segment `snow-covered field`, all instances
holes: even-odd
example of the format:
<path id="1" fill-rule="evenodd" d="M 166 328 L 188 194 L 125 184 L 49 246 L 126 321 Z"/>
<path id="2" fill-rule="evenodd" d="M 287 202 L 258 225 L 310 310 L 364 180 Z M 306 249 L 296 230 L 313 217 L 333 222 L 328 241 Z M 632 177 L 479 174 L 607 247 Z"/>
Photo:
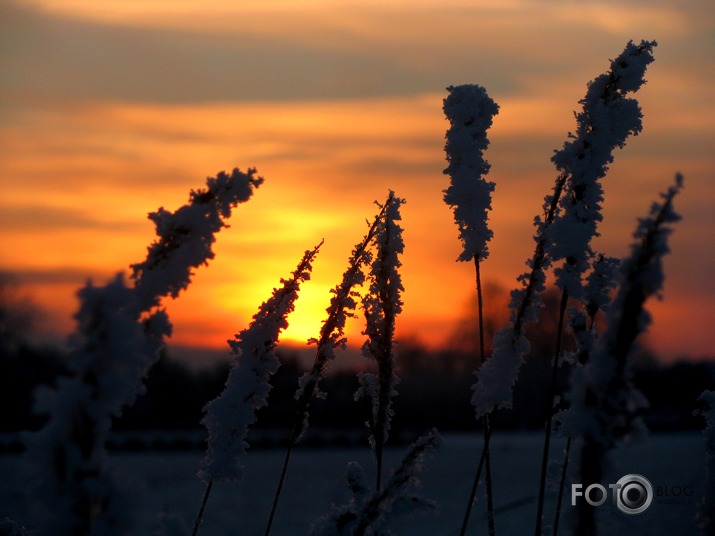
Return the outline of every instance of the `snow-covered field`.
<path id="1" fill-rule="evenodd" d="M 608 502 L 599 508 L 604 534 L 688 535 L 697 533 L 693 520 L 703 481 L 704 460 L 702 437 L 699 433 L 650 435 L 646 442 L 617 451 L 613 457 L 612 482 L 629 473 L 641 474 L 649 479 L 656 491 L 653 503 L 642 515 L 625 515 Z M 136 534 L 155 534 L 162 520 L 169 525 L 191 527 L 205 486 L 195 477 L 201 452 L 121 453 L 112 455 L 112 461 L 124 477 L 132 480 L 135 510 L 127 513 L 137 518 Z M 332 505 L 345 503 L 349 496 L 344 477 L 348 461 L 358 461 L 370 476 L 373 470 L 372 458 L 367 448 L 352 447 L 311 449 L 299 446 L 294 453 L 272 533 L 276 535 L 306 535 L 312 522 L 329 511 Z M 480 435 L 470 435 L 445 435 L 439 449 L 428 458 L 422 478 L 422 496 L 439 503 L 439 509 L 396 520 L 391 529 L 398 535 L 458 535 L 481 444 Z M 535 433 L 494 434 L 492 456 L 497 512 L 497 533 L 503 535 L 524 535 L 533 532 L 542 436 Z M 281 450 L 254 450 L 249 451 L 245 476 L 242 482 L 216 484 L 206 510 L 202 535 L 262 535 L 284 454 Z M 32 527 L 31 506 L 24 497 L 27 471 L 19 455 L 0 456 L 0 518 L 8 517 Z M 469 534 L 485 533 L 483 490 L 480 486 L 480 499 L 473 512 Z M 404 447 L 387 450 L 387 464 L 391 467 L 402 457 Z M 552 516 L 555 492 L 550 493 L 546 510 L 548 519 Z M 564 506 L 565 518 L 572 512 L 569 487 Z M 552 452 L 561 452 L 563 443 L 555 440 Z M 566 519 L 562 519 L 562 534 L 568 534 Z M 665 497 L 666 490 L 669 494 L 680 493 L 679 497 Z"/>

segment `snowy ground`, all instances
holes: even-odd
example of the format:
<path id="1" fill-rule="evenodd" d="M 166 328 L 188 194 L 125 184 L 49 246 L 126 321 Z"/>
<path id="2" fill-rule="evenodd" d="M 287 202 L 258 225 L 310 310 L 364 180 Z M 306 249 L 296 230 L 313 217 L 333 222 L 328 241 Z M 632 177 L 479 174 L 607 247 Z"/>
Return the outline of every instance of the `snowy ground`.
<path id="1" fill-rule="evenodd" d="M 649 479 L 656 490 L 654 501 L 647 511 L 638 515 L 625 515 L 608 503 L 599 508 L 604 534 L 677 534 L 685 536 L 697 533 L 693 521 L 702 485 L 704 464 L 701 434 L 651 435 L 646 443 L 618 451 L 613 458 L 612 482 L 629 473 L 641 474 Z M 201 452 L 123 453 L 111 456 L 121 473 L 135 481 L 137 534 L 153 534 L 161 518 L 189 527 L 198 509 L 203 487 L 195 475 Z M 289 536 L 306 534 L 312 522 L 330 510 L 331 504 L 345 503 L 349 495 L 343 480 L 347 461 L 358 461 L 370 475 L 374 469 L 368 449 L 359 447 L 310 449 L 300 447 L 294 453 L 272 534 Z M 478 436 L 446 435 L 438 450 L 428 459 L 423 476 L 422 496 L 439 503 L 439 510 L 415 515 L 395 523 L 392 528 L 397 535 L 458 535 L 481 442 Z M 202 535 L 262 535 L 284 454 L 281 450 L 250 450 L 243 482 L 216 484 L 206 511 Z M 497 533 L 501 535 L 523 535 L 533 532 L 541 443 L 540 433 L 494 434 L 492 455 L 496 504 L 505 509 L 497 515 Z M 23 496 L 25 468 L 19 455 L 0 455 L 0 518 L 10 517 L 28 526 L 32 526 L 28 503 Z M 480 499 L 473 512 L 469 534 L 483 534 L 485 530 L 483 491 L 480 487 Z M 390 467 L 401 458 L 404 448 L 388 449 L 387 462 Z M 548 519 L 552 517 L 555 492 L 551 492 L 546 509 Z M 566 518 L 573 511 L 568 493 L 564 507 Z M 563 444 L 556 440 L 552 452 L 560 452 Z M 664 496 L 665 491 L 682 494 L 677 498 Z M 561 527 L 567 529 L 565 518 Z"/>

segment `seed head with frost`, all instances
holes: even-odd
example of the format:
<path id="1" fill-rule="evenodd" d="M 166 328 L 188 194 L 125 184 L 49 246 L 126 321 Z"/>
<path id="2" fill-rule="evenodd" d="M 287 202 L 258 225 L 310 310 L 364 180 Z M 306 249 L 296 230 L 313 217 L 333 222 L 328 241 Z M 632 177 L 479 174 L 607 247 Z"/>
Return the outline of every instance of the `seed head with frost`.
<path id="1" fill-rule="evenodd" d="M 193 269 L 205 264 L 215 256 L 212 249 L 216 233 L 226 226 L 224 220 L 230 217 L 232 209 L 238 204 L 249 200 L 254 190 L 262 184 L 264 178 L 255 176 L 256 170 L 252 168 L 245 173 L 236 168 L 229 174 L 222 171 L 206 180 L 207 187 L 190 193 L 189 203 L 174 212 L 167 211 L 162 207 L 148 216 L 155 224 L 158 238 L 148 249 L 147 257 L 143 262 L 132 265 L 134 280 L 144 308 L 156 305 L 161 297 L 169 295 L 175 297 L 190 284 Z"/>
<path id="2" fill-rule="evenodd" d="M 525 325 L 538 320 L 538 312 L 543 303 L 539 295 L 545 289 L 546 271 L 555 259 L 567 259 L 566 263 L 556 273 L 561 286 L 578 296 L 582 294 L 581 277 L 593 253 L 590 247 L 590 239 L 596 235 L 596 225 L 600 218 L 601 189 L 595 178 L 603 176 L 612 160 L 612 148 L 623 146 L 628 135 L 639 132 L 641 113 L 637 101 L 625 98 L 624 93 L 637 90 L 644 82 L 643 77 L 646 67 L 653 59 L 651 52 L 656 43 L 643 41 L 639 46 L 629 42 L 624 51 L 612 64 L 609 72 L 597 78 L 589 84 L 586 97 L 582 100 L 583 110 L 577 117 L 578 127 L 577 132 L 552 159 L 561 172 L 554 184 L 553 193 L 545 197 L 543 208 L 544 215 L 535 219 L 536 230 L 534 255 L 527 263 L 528 270 L 518 278 L 521 288 L 512 291 L 511 310 L 511 324 L 495 334 L 491 358 L 478 371 L 472 401 L 478 418 L 498 408 L 512 408 L 513 387 L 517 381 L 519 370 L 531 346 L 525 336 Z"/>
<path id="3" fill-rule="evenodd" d="M 590 245 L 593 238 L 599 236 L 597 228 L 602 219 L 603 188 L 600 181 L 606 174 L 614 158 L 613 154 L 616 148 L 623 148 L 628 137 L 638 135 L 642 130 L 642 113 L 637 100 L 626 96 L 629 92 L 636 92 L 645 82 L 644 76 L 647 66 L 654 61 L 652 52 L 657 43 L 644 41 L 637 45 L 630 41 L 620 56 L 612 61 L 610 70 L 589 83 L 586 95 L 580 102 L 582 109 L 576 116 L 577 130 L 564 145 L 561 150 L 555 152 L 552 161 L 565 180 L 559 203 L 559 209 L 551 224 L 545 230 L 547 251 L 553 262 L 563 260 L 564 264 L 556 269 L 557 285 L 568 292 L 570 297 L 577 299 L 582 295 L 581 277 L 587 270 L 594 253 Z"/>
<path id="4" fill-rule="evenodd" d="M 293 311 L 301 283 L 310 279 L 312 263 L 322 243 L 315 248 L 307 251 L 290 279 L 281 280 L 282 287 L 274 289 L 272 296 L 260 306 L 250 325 L 229 342 L 235 360 L 221 395 L 207 404 L 202 422 L 208 431 L 208 446 L 199 475 L 205 482 L 240 479 L 243 471 L 241 460 L 248 446 L 246 439 L 249 427 L 256 422 L 256 411 L 267 405 L 270 388 L 269 380 L 279 367 L 280 363 L 274 352 L 281 331 L 288 327 L 287 316 Z"/>
<path id="5" fill-rule="evenodd" d="M 475 258 L 484 260 L 488 255 L 487 244 L 493 234 L 487 225 L 488 213 L 491 209 L 491 194 L 494 190 L 495 184 L 484 179 L 490 168 L 489 163 L 483 159 L 483 153 L 487 148 L 489 143 L 486 133 L 492 124 L 493 118 L 499 112 L 499 107 L 488 95 L 485 89 L 478 85 L 469 84 L 448 87 L 449 95 L 445 98 L 443 107 L 445 115 L 450 122 L 450 127 L 446 134 L 445 151 L 449 164 L 444 173 L 450 175 L 450 185 L 444 192 L 444 201 L 453 208 L 455 221 L 459 229 L 459 236 L 463 245 L 463 251 L 457 260 L 470 261 Z"/>
<path id="6" fill-rule="evenodd" d="M 37 412 L 50 415 L 44 429 L 26 436 L 27 456 L 42 474 L 43 485 L 36 498 L 40 507 L 48 516 L 38 518 L 38 525 L 49 533 L 84 534 L 96 533 L 111 534 L 126 533 L 131 523 L 123 505 L 128 495 L 120 498 L 114 477 L 104 466 L 105 448 L 112 420 L 143 391 L 143 379 L 171 330 L 167 315 L 159 306 L 163 297 L 170 294 L 175 296 L 190 283 L 191 269 L 206 263 L 212 257 L 211 244 L 235 205 L 248 199 L 263 179 L 253 177 L 254 169 L 245 174 L 235 169 L 230 176 L 222 172 L 207 181 L 208 189 L 191 192 L 189 204 L 172 213 L 161 209 L 149 216 L 156 223 L 159 240 L 150 246 L 146 261 L 133 265 L 134 287 L 127 286 L 121 274 L 102 288 L 89 284 L 79 292 L 80 308 L 76 315 L 77 329 L 70 339 L 71 352 L 69 363 L 71 377 L 61 379 L 55 388 L 45 388 L 38 392 Z"/>
<path id="7" fill-rule="evenodd" d="M 663 203 L 653 203 L 649 216 L 640 220 L 634 235 L 636 241 L 632 247 L 631 255 L 623 262 L 620 268 L 618 292 L 606 316 L 606 329 L 597 342 L 590 360 L 584 367 L 575 371 L 571 395 L 572 406 L 560 417 L 572 436 L 583 436 L 608 448 L 633 434 L 639 426 L 636 415 L 646 402 L 632 385 L 630 360 L 638 335 L 646 331 L 651 319 L 644 307 L 647 298 L 658 295 L 663 285 L 662 259 L 668 251 L 667 239 L 672 230 L 672 225 L 681 218 L 673 209 L 673 199 L 682 187 L 682 177 L 678 175 L 674 186 L 662 195 Z"/>
<path id="8" fill-rule="evenodd" d="M 299 411 L 302 415 L 302 422 L 296 424 L 291 434 L 291 444 L 296 444 L 302 437 L 308 426 L 310 404 L 314 397 L 320 397 L 319 384 L 328 363 L 335 358 L 335 348 L 345 348 L 347 340 L 343 334 L 347 318 L 355 316 L 354 312 L 359 294 L 355 289 L 366 280 L 362 269 L 364 265 L 371 262 L 372 256 L 369 247 L 385 214 L 387 208 L 392 202 L 392 192 L 374 220 L 364 238 L 353 250 L 346 270 L 339 285 L 331 290 L 332 296 L 330 305 L 326 310 L 328 315 L 322 326 L 319 338 L 310 339 L 309 343 L 316 344 L 316 354 L 312 368 L 299 379 L 299 387 L 295 395 L 299 403 Z"/>
<path id="9" fill-rule="evenodd" d="M 397 393 L 396 386 L 399 380 L 395 372 L 394 337 L 396 316 L 401 312 L 403 303 L 401 297 L 403 289 L 399 268 L 401 264 L 399 257 L 404 251 L 404 243 L 402 237 L 402 229 L 397 222 L 401 220 L 400 205 L 405 201 L 390 194 L 390 206 L 386 207 L 384 219 L 380 221 L 376 230 L 374 241 L 377 251 L 374 257 L 369 276 L 370 282 L 369 290 L 363 300 L 366 322 L 365 334 L 368 338 L 362 348 L 363 355 L 376 361 L 378 374 L 364 373 L 359 374 L 360 388 L 356 394 L 356 399 L 366 395 L 372 399 L 372 416 L 368 423 L 371 433 L 370 441 L 373 447 L 381 450 L 381 446 L 387 439 L 393 414 L 392 400 Z"/>

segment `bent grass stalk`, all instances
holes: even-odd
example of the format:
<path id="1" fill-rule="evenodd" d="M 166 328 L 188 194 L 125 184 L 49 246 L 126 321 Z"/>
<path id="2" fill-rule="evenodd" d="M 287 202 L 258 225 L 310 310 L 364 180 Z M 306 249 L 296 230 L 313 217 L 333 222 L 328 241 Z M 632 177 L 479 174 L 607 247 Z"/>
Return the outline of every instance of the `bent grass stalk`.
<path id="1" fill-rule="evenodd" d="M 548 399 L 548 405 L 547 409 L 548 415 L 544 432 L 544 443 L 542 455 L 537 510 L 537 516 L 535 534 L 539 536 L 542 530 L 541 526 L 543 514 L 546 480 L 547 475 L 549 454 L 555 408 L 554 404 L 556 396 L 556 387 L 561 353 L 562 337 L 564 326 L 564 322 L 568 300 L 568 291 L 565 287 L 562 291 L 559 309 L 559 316 L 556 336 L 556 340 L 552 366 L 552 373 Z"/>
<path id="2" fill-rule="evenodd" d="M 485 477 L 487 504 L 488 528 L 491 535 L 495 534 L 495 515 L 489 442 L 490 442 L 491 430 L 489 415 L 484 415 L 482 419 L 483 447 L 468 501 L 459 536 L 465 536 L 472 508 L 476 498 L 476 493 L 482 469 L 485 465 Z M 474 260 L 476 279 L 478 311 L 480 365 L 483 365 L 486 359 L 484 336 L 483 307 L 483 299 L 480 270 L 480 263 L 479 258 L 475 256 Z"/>
<path id="3" fill-rule="evenodd" d="M 368 247 L 376 232 L 380 221 L 385 217 L 385 212 L 393 197 L 392 192 L 371 225 L 365 237 L 353 250 L 348 267 L 340 284 L 333 290 L 334 296 L 327 310 L 328 316 L 321 329 L 320 338 L 311 340 L 317 347 L 312 369 L 301 378 L 300 387 L 297 393 L 297 410 L 294 422 L 289 436 L 287 449 L 265 530 L 265 536 L 270 533 L 285 480 L 292 452 L 294 448 L 300 441 L 307 428 L 310 405 L 318 391 L 318 387 L 327 363 L 335 356 L 335 349 L 345 345 L 343 333 L 345 322 L 355 305 L 353 287 L 363 282 L 362 266 L 370 257 Z"/>
<path id="4" fill-rule="evenodd" d="M 617 265 L 617 260 L 601 254 L 594 260 L 591 274 L 587 277 L 586 296 L 584 308 L 588 318 L 574 314 L 571 319 L 571 328 L 574 333 L 577 346 L 575 361 L 575 366 L 582 366 L 588 363 L 593 343 L 595 338 L 596 318 L 599 312 L 607 309 L 611 300 L 610 294 L 616 284 L 613 273 Z M 553 525 L 553 536 L 558 536 L 562 503 L 569 465 L 569 461 L 573 440 L 573 436 L 569 433 L 564 451 Z"/>
<path id="5" fill-rule="evenodd" d="M 450 127 L 446 134 L 445 151 L 449 165 L 443 172 L 450 175 L 450 185 L 444 192 L 444 201 L 454 209 L 454 217 L 464 249 L 457 260 L 464 261 L 474 260 L 477 292 L 480 351 L 479 366 L 483 366 L 486 359 L 484 346 L 483 323 L 483 305 L 480 270 L 480 262 L 489 256 L 488 243 L 494 234 L 487 225 L 488 213 L 491 209 L 491 194 L 496 184 L 483 178 L 489 173 L 490 165 L 482 156 L 489 144 L 487 132 L 500 108 L 488 95 L 483 87 L 471 84 L 448 87 L 449 95 L 444 99 L 443 110 L 450 123 Z M 491 468 L 488 439 L 490 432 L 489 416 L 485 415 L 482 420 L 486 473 L 486 489 L 488 512 L 488 528 L 491 536 L 495 535 L 495 522 Z M 476 484 L 470 495 L 462 530 L 465 530 L 476 491 Z"/>
<path id="6" fill-rule="evenodd" d="M 663 284 L 662 258 L 668 251 L 667 239 L 672 230 L 671 225 L 681 218 L 673 209 L 673 200 L 682 187 L 682 176 L 677 174 L 674 186 L 661 196 L 664 201 L 652 205 L 649 216 L 640 220 L 634 235 L 636 241 L 629 256 L 621 267 L 620 287 L 607 314 L 607 328 L 600 338 L 589 362 L 580 369 L 572 390 L 572 404 L 561 419 L 570 432 L 583 438 L 580 461 L 580 479 L 584 487 L 601 482 L 607 454 L 620 442 L 642 429 L 643 425 L 636 413 L 648 403 L 632 384 L 630 368 L 630 358 L 637 336 L 644 331 L 650 321 L 644 306 L 646 300 L 660 291 Z M 580 536 L 596 534 L 597 530 L 594 508 L 586 501 L 580 501 L 578 511 L 578 522 L 575 533 Z"/>
<path id="7" fill-rule="evenodd" d="M 306 251 L 290 279 L 281 279 L 282 287 L 274 289 L 272 296 L 260 306 L 250 325 L 229 342 L 235 359 L 221 395 L 204 406 L 204 416 L 202 421 L 208 432 L 207 447 L 199 475 L 207 484 L 203 499 L 193 527 L 192 536 L 196 536 L 203 518 L 203 514 L 215 481 L 230 480 L 239 480 L 243 474 L 241 459 L 249 446 L 246 440 L 249 428 L 257 419 L 256 412 L 268 404 L 268 396 L 271 389 L 269 380 L 281 364 L 274 352 L 281 331 L 288 326 L 286 318 L 294 309 L 294 303 L 297 298 L 301 283 L 310 279 L 313 261 L 322 245 L 322 240 L 314 249 Z"/>
<path id="8" fill-rule="evenodd" d="M 552 157 L 552 161 L 567 179 L 564 185 L 565 194 L 559 202 L 559 212 L 547 231 L 547 253 L 553 262 L 564 260 L 563 265 L 555 269 L 557 284 L 562 290 L 562 296 L 550 394 L 548 402 L 535 530 L 535 536 L 541 536 L 545 486 L 553 419 L 553 405 L 560 353 L 564 317 L 569 295 L 577 300 L 583 297 L 582 277 L 594 255 L 591 245 L 591 238 L 598 236 L 597 225 L 602 220 L 601 207 L 603 191 L 600 181 L 606 174 L 616 148 L 622 148 L 629 136 L 639 134 L 642 129 L 642 114 L 637 100 L 627 97 L 627 93 L 636 91 L 643 85 L 646 67 L 653 61 L 652 50 L 656 43 L 643 41 L 638 47 L 630 41 L 621 55 L 611 63 L 610 70 L 589 83 L 586 95 L 581 101 L 582 110 L 577 116 L 577 133 Z"/>
<path id="9" fill-rule="evenodd" d="M 378 226 L 374 241 L 377 251 L 370 275 L 371 282 L 369 292 L 363 299 L 366 322 L 364 334 L 369 337 L 362 347 L 363 355 L 373 358 L 377 365 L 377 376 L 370 373 L 360 373 L 358 377 L 361 385 L 355 395 L 356 400 L 367 394 L 372 400 L 372 409 L 367 423 L 371 433 L 370 442 L 373 448 L 376 461 L 376 490 L 380 490 L 382 475 L 384 446 L 388 438 L 393 412 L 392 398 L 397 395 L 396 386 L 399 380 L 395 372 L 394 337 L 396 317 L 402 310 L 401 292 L 404 290 L 398 269 L 401 265 L 398 255 L 403 253 L 404 247 L 401 228 L 396 222 L 401 219 L 399 208 L 405 201 L 390 194 L 390 206 L 386 207 L 385 216 Z"/>
<path id="10" fill-rule="evenodd" d="M 46 509 L 48 519 L 40 519 L 39 524 L 48 524 L 47 533 L 82 534 L 127 531 L 132 518 L 118 504 L 116 479 L 104 466 L 106 446 L 113 420 L 144 391 L 143 378 L 157 359 L 165 338 L 171 331 L 168 315 L 160 307 L 162 299 L 169 295 L 176 298 L 191 282 L 193 270 L 213 258 L 212 244 L 236 205 L 249 200 L 264 179 L 255 175 L 255 168 L 244 173 L 236 168 L 230 174 L 221 172 L 205 181 L 208 188 L 190 192 L 189 203 L 172 212 L 162 208 L 148 215 L 156 227 L 157 240 L 149 246 L 146 260 L 132 266 L 133 287 L 126 286 L 122 273 L 105 286 L 97 287 L 89 283 L 79 291 L 80 307 L 75 316 L 77 327 L 70 340 L 71 352 L 68 364 L 72 377 L 59 379 L 56 389 L 44 388 L 38 392 L 36 410 L 50 416 L 44 428 L 26 437 L 28 457 L 38 464 L 44 485 L 35 498 L 41 512 Z"/>

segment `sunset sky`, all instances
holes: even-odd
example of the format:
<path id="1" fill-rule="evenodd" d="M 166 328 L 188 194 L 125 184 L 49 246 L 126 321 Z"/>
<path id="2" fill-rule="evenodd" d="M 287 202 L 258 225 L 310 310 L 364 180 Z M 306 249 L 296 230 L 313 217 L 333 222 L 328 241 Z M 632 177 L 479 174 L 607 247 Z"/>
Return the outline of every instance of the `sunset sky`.
<path id="1" fill-rule="evenodd" d="M 685 188 L 675 205 L 683 217 L 672 236 L 662 300 L 647 303 L 654 319 L 647 343 L 662 358 L 715 356 L 712 340 L 715 292 L 715 4 L 710 0 L 590 1 L 508 0 L 261 0 L 0 0 L 0 270 L 11 274 L 43 313 L 42 333 L 63 338 L 72 330 L 77 290 L 88 278 L 99 284 L 143 258 L 155 232 L 146 214 L 162 206 L 173 211 L 187 201 L 189 191 L 223 169 L 256 167 L 265 180 L 251 201 L 240 206 L 218 238 L 212 263 L 199 269 L 189 290 L 166 305 L 175 328 L 170 344 L 219 348 L 244 326 L 276 284 L 293 270 L 305 250 L 326 239 L 283 340 L 301 343 L 317 334 L 333 286 L 337 285 L 351 250 L 390 188 L 403 198 L 405 308 L 398 320 L 398 338 L 416 338 L 433 347 L 445 344 L 474 294 L 473 265 L 455 262 L 460 250 L 451 210 L 441 200 L 446 186 L 442 102 L 448 85 L 479 83 L 502 108 L 489 134 L 490 179 L 496 182 L 491 220 L 494 237 L 482 276 L 511 290 L 533 249 L 533 221 L 557 174 L 549 159 L 575 127 L 574 113 L 589 81 L 605 71 L 629 40 L 654 39 L 659 43 L 638 97 L 644 112 L 644 131 L 619 151 L 604 183 L 606 199 L 598 249 L 610 255 L 627 255 L 637 220 L 680 171 L 685 177 Z M 361 345 L 360 322 L 350 324 L 350 343 Z"/>

